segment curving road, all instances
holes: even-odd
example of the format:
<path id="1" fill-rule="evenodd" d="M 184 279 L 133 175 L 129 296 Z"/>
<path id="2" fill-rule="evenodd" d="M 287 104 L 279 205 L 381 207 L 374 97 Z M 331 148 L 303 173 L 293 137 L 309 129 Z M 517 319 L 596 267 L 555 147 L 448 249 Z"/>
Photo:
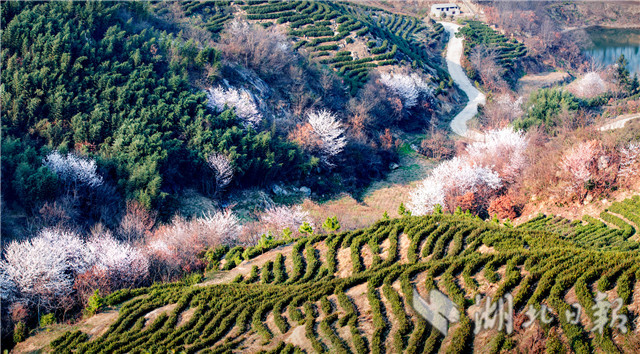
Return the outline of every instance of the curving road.
<path id="1" fill-rule="evenodd" d="M 478 110 L 477 107 L 486 103 L 486 96 L 473 85 L 461 66 L 461 59 L 463 52 L 463 43 L 462 39 L 455 36 L 461 26 L 453 23 L 445 22 L 440 22 L 449 34 L 449 39 L 447 47 L 446 60 L 449 73 L 457 85 L 467 95 L 469 100 L 465 108 L 451 121 L 450 125 L 453 132 L 462 136 L 474 139 L 478 138 L 479 133 L 471 131 L 467 128 L 467 122 L 475 116 Z"/>

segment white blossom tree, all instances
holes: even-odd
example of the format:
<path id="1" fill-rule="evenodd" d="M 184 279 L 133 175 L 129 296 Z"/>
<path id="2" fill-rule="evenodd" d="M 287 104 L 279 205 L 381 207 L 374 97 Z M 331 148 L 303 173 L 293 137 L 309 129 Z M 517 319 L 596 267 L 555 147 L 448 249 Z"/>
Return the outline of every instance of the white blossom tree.
<path id="1" fill-rule="evenodd" d="M 303 210 L 301 206 L 275 206 L 265 210 L 260 217 L 260 223 L 266 230 L 274 232 L 275 234 L 279 234 L 284 229 L 288 227 L 291 231 L 295 232 L 304 222 L 308 222 L 311 226 L 313 224 L 308 211 Z"/>
<path id="2" fill-rule="evenodd" d="M 53 171 L 67 187 L 75 187 L 79 184 L 94 188 L 100 186 L 103 182 L 103 178 L 96 171 L 97 167 L 94 160 L 87 158 L 81 157 L 73 153 L 69 153 L 63 156 L 57 151 L 51 151 L 43 160 L 43 164 Z"/>
<path id="3" fill-rule="evenodd" d="M 211 153 L 207 159 L 207 163 L 210 168 L 213 172 L 215 180 L 216 192 L 221 191 L 229 185 L 233 178 L 234 174 L 234 169 L 228 157 L 223 154 L 219 153 Z"/>
<path id="4" fill-rule="evenodd" d="M 37 236 L 30 240 L 22 241 L 13 241 L 5 248 L 5 260 L 0 262 L 0 266 L 15 283 L 20 294 L 21 299 L 32 306 L 47 308 L 52 308 L 56 306 L 58 301 L 67 297 L 72 293 L 75 275 L 83 272 L 90 267 L 93 257 L 80 237 L 76 234 L 68 231 L 57 229 L 45 229 Z"/>
<path id="5" fill-rule="evenodd" d="M 4 263 L 0 263 L 0 300 L 5 308 L 6 307 L 13 302 L 16 296 L 17 292 L 17 288 L 16 284 L 11 276 L 8 272 Z"/>
<path id="6" fill-rule="evenodd" d="M 139 249 L 134 247 L 129 244 L 117 241 L 108 233 L 101 235 L 96 235 L 87 242 L 87 246 L 92 254 L 92 267 L 108 281 L 112 289 L 135 286 L 141 283 L 149 274 L 149 262 L 147 256 Z"/>
<path id="7" fill-rule="evenodd" d="M 597 96 L 606 92 L 607 86 L 605 82 L 599 73 L 593 71 L 587 73 L 582 77 L 575 82 L 573 88 L 574 93 L 579 97 L 584 98 L 589 98 Z"/>
<path id="8" fill-rule="evenodd" d="M 526 151 L 528 143 L 524 133 L 515 131 L 510 127 L 506 127 L 501 129 L 487 131 L 483 136 L 481 141 L 474 142 L 467 146 L 466 151 L 466 158 L 474 163 L 485 166 L 491 166 L 505 183 L 510 184 L 516 182 L 526 164 Z"/>
<path id="9" fill-rule="evenodd" d="M 253 97 L 249 92 L 243 89 L 231 88 L 226 89 L 221 86 L 208 88 L 207 93 L 209 106 L 213 109 L 219 112 L 223 111 L 226 107 L 234 109 L 237 116 L 245 126 L 250 126 L 255 128 L 259 126 L 263 118 Z"/>
<path id="10" fill-rule="evenodd" d="M 322 154 L 321 159 L 326 165 L 332 167 L 336 165 L 330 160 L 342 152 L 347 143 L 346 138 L 344 135 L 345 130 L 342 124 L 337 119 L 335 115 L 326 110 L 321 110 L 319 111 L 311 111 L 307 113 L 308 122 L 312 128 L 314 132 L 322 142 L 321 146 Z"/>
<path id="11" fill-rule="evenodd" d="M 480 166 L 464 158 L 456 157 L 451 160 L 445 161 L 435 168 L 431 175 L 420 184 L 418 188 L 411 193 L 411 199 L 409 205 L 409 209 L 416 215 L 423 215 L 434 210 L 435 205 L 439 204 L 444 207 L 451 207 L 446 204 L 447 197 L 461 195 L 469 192 L 474 193 L 483 188 L 494 190 L 502 187 L 502 181 L 498 174 L 489 167 Z"/>
<path id="12" fill-rule="evenodd" d="M 625 146 L 620 149 L 620 159 L 619 176 L 623 178 L 629 178 L 637 176 L 640 174 L 640 142 L 630 142 Z"/>
<path id="13" fill-rule="evenodd" d="M 231 245 L 235 245 L 242 228 L 236 215 L 229 210 L 220 212 L 210 213 L 201 218 L 197 219 L 197 223 L 200 225 L 201 231 L 201 238 L 208 247 L 213 247 L 220 244 Z"/>
<path id="14" fill-rule="evenodd" d="M 401 98 L 405 107 L 409 109 L 416 106 L 421 95 L 431 95 L 433 91 L 426 81 L 422 77 L 416 73 L 413 73 L 409 75 L 403 74 L 398 74 L 382 73 L 380 77 L 380 82 Z"/>
<path id="15" fill-rule="evenodd" d="M 434 169 L 430 176 L 426 179 L 413 191 L 409 205 L 410 210 L 417 215 L 422 215 L 433 211 L 435 205 L 438 204 L 451 210 L 455 205 L 446 205 L 453 199 L 467 193 L 479 193 L 483 198 L 482 203 L 488 204 L 487 197 L 494 195 L 500 189 L 517 181 L 527 163 L 526 152 L 528 141 L 522 132 L 517 132 L 509 127 L 487 131 L 483 136 L 483 140 L 474 142 L 468 145 L 462 154 L 442 163 Z"/>

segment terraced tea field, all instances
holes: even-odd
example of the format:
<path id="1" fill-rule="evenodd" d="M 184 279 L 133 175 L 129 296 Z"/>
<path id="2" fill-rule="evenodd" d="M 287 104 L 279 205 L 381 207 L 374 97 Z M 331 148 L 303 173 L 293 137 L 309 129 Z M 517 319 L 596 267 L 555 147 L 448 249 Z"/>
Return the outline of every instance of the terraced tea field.
<path id="1" fill-rule="evenodd" d="M 275 243 L 263 248 L 232 248 L 227 254 L 215 279 L 192 286 L 181 283 L 158 285 L 143 289 L 116 292 L 107 298 L 108 305 L 124 302 L 117 319 L 102 336 L 91 337 L 81 332 L 69 332 L 51 343 L 52 352 L 112 353 L 173 352 L 202 353 L 241 352 L 316 352 L 363 353 L 401 352 L 414 353 L 442 351 L 460 353 L 472 351 L 493 352 L 519 348 L 525 352 L 537 345 L 550 352 L 570 349 L 576 353 L 605 352 L 632 352 L 638 348 L 636 323 L 640 312 L 640 257 L 636 234 L 640 213 L 640 196 L 616 203 L 601 215 L 602 220 L 590 218 L 582 222 L 542 215 L 518 227 L 482 221 L 467 215 L 435 215 L 382 220 L 365 229 L 334 234 L 319 234 L 296 240 L 293 244 Z M 480 307 L 475 302 L 476 295 L 500 297 L 506 294 L 513 296 L 515 330 L 511 335 L 491 329 L 474 334 L 474 315 Z M 417 314 L 412 307 L 413 289 L 426 298 L 431 289 L 439 289 L 461 309 L 460 320 L 451 324 L 446 337 Z M 605 292 L 610 300 L 620 296 L 623 304 L 618 313 L 628 316 L 628 332 L 624 334 L 607 326 L 602 334 L 590 330 L 598 314 L 593 309 L 597 292 Z M 523 328 L 523 316 L 530 304 L 538 308 L 547 305 L 552 323 Z M 585 310 L 577 322 L 570 322 L 564 314 L 575 302 Z"/>
<path id="2" fill-rule="evenodd" d="M 438 52 L 443 33 L 442 25 L 435 23 L 428 25 L 418 18 L 395 14 L 376 8 L 349 3 L 310 1 L 299 1 L 277 2 L 262 0 L 240 2 L 222 1 L 188 1 L 181 3 L 185 16 L 200 16 L 205 28 L 210 31 L 213 37 L 217 36 L 225 24 L 235 16 L 244 16 L 247 20 L 267 26 L 280 25 L 285 26 L 294 48 L 306 51 L 321 64 L 328 65 L 337 72 L 354 93 L 366 83 L 370 70 L 375 67 L 392 66 L 402 62 L 427 70 L 438 80 L 449 80 Z"/>

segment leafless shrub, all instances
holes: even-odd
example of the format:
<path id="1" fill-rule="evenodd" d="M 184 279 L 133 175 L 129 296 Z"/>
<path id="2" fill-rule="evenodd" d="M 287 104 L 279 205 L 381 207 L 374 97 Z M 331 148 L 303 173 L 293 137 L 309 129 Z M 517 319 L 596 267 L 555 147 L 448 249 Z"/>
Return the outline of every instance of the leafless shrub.
<path id="1" fill-rule="evenodd" d="M 480 45 L 476 45 L 472 50 L 469 56 L 469 60 L 476 71 L 479 75 L 482 81 L 490 90 L 503 91 L 507 89 L 508 85 L 503 77 L 505 69 L 500 66 L 497 61 L 498 59 L 498 53 L 493 49 Z"/>
<path id="2" fill-rule="evenodd" d="M 147 241 L 147 248 L 151 259 L 152 277 L 167 280 L 173 279 L 181 274 L 199 269 L 204 266 L 200 256 L 207 248 L 213 248 L 220 245 L 235 245 L 241 230 L 238 220 L 230 211 L 216 213 L 202 218 L 189 220 L 176 216 L 170 224 L 159 227 Z"/>
<path id="3" fill-rule="evenodd" d="M 483 108 L 483 126 L 488 129 L 499 129 L 504 127 L 516 119 L 522 116 L 523 112 L 522 108 L 523 98 L 519 97 L 516 99 L 507 94 L 499 94 L 498 96 L 488 102 Z"/>
<path id="4" fill-rule="evenodd" d="M 116 234 L 119 239 L 131 243 L 142 239 L 154 226 L 156 217 L 156 212 L 150 211 L 146 209 L 136 201 L 129 201 L 126 206 L 126 210 L 120 221 Z"/>
<path id="5" fill-rule="evenodd" d="M 283 73 L 293 60 L 295 56 L 293 54 L 285 36 L 274 29 L 265 29 L 259 26 L 253 25 L 245 21 L 236 19 L 228 23 L 221 35 L 220 40 L 220 48 L 225 56 L 255 70 L 267 78 L 273 78 Z"/>

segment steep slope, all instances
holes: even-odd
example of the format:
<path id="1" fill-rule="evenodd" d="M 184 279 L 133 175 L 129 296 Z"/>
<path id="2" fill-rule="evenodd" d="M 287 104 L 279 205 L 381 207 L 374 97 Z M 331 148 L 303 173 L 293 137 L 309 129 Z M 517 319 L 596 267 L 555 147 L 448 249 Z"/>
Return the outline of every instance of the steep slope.
<path id="1" fill-rule="evenodd" d="M 378 352 L 401 351 L 412 352 L 443 350 L 450 352 L 467 352 L 490 344 L 495 351 L 517 347 L 528 351 L 535 345 L 563 347 L 578 352 L 604 351 L 615 352 L 632 350 L 636 333 L 607 329 L 601 334 L 590 331 L 596 314 L 591 311 L 597 291 L 606 293 L 609 299 L 621 297 L 626 314 L 633 321 L 640 313 L 639 291 L 640 255 L 637 242 L 633 240 L 640 211 L 640 196 L 613 207 L 602 215 L 604 222 L 591 218 L 587 224 L 542 216 L 516 228 L 508 227 L 462 215 L 436 215 L 379 221 L 367 229 L 300 239 L 291 246 L 266 252 L 250 271 L 241 263 L 234 282 L 206 286 L 189 286 L 179 283 L 154 286 L 146 289 L 119 292 L 109 296 L 108 303 L 134 298 L 122 306 L 118 320 L 102 335 L 89 337 L 80 332 L 68 333 L 51 344 L 51 351 L 74 350 L 85 352 L 165 352 L 169 350 L 192 352 L 260 351 L 293 352 L 294 348 L 312 352 Z M 430 289 L 439 289 L 462 309 L 459 323 L 452 323 L 446 337 L 417 315 L 411 306 L 413 289 L 426 298 Z M 476 295 L 499 297 L 509 293 L 514 296 L 514 333 L 506 336 L 493 329 L 474 334 L 472 318 L 481 307 L 474 300 Z M 528 305 L 549 306 L 552 325 L 526 328 L 522 325 Z M 564 314 L 573 303 L 579 303 L 586 312 L 577 324 L 570 324 Z M 176 306 L 150 320 L 146 315 L 168 305 Z M 245 254 L 260 254 L 264 250 L 250 249 Z M 187 310 L 190 320 L 178 322 Z"/>

